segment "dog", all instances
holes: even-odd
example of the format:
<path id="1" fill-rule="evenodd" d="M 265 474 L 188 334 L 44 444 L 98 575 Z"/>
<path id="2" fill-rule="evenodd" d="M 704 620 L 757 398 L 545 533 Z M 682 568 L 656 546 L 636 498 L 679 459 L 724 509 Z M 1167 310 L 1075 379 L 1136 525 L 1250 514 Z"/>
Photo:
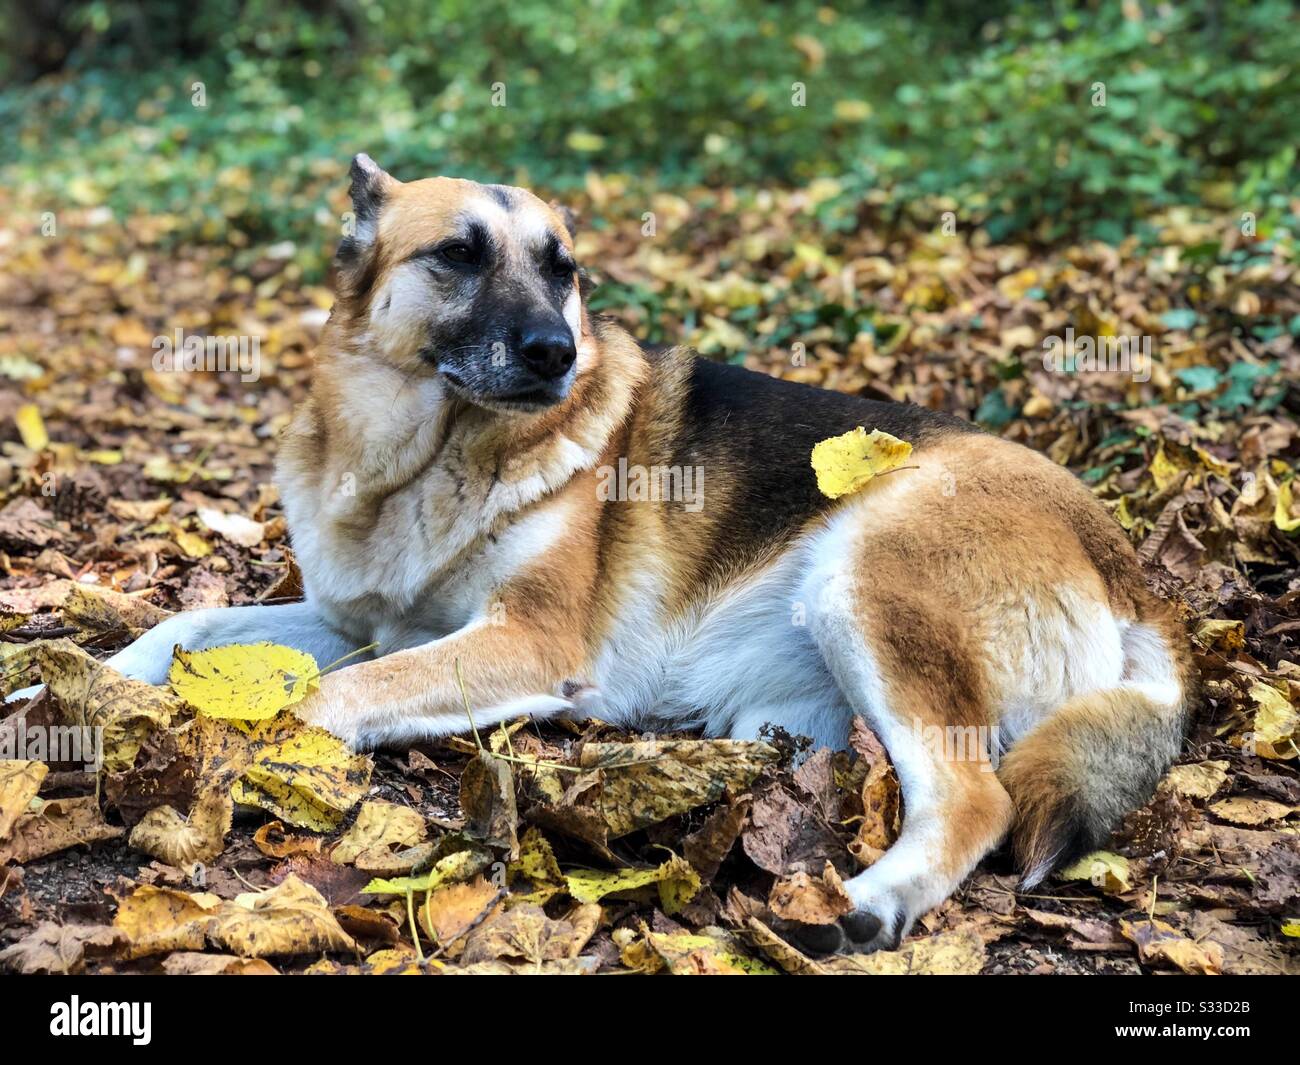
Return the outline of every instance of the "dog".
<path id="1" fill-rule="evenodd" d="M 360 748 L 401 744 L 466 731 L 461 679 L 479 725 L 577 712 L 630 728 L 648 722 L 749 739 L 771 724 L 833 748 L 845 748 L 854 716 L 863 716 L 884 744 L 900 779 L 905 814 L 897 843 L 845 886 L 855 909 L 835 926 L 805 930 L 804 947 L 817 953 L 890 949 L 1008 836 L 1028 887 L 1064 860 L 1098 846 L 1124 815 L 1144 802 L 1181 747 L 1195 686 L 1185 637 L 1169 606 L 1149 593 L 1126 535 L 1068 470 L 945 413 L 825 391 L 702 359 L 683 349 L 649 354 L 611 320 L 590 312 L 567 218 L 526 190 L 442 177 L 401 183 L 362 154 L 351 163 L 352 228 L 335 257 L 336 303 L 323 333 L 310 396 L 282 438 L 277 478 L 306 593 L 303 603 L 200 610 L 168 619 L 109 660 L 114 669 L 154 684 L 164 683 L 175 646 L 191 650 L 260 641 L 291 645 L 326 663 L 373 644 L 374 651 L 329 674 L 294 711 Z M 909 464 L 834 502 L 819 492 L 809 456 L 815 443 L 860 427 L 883 430 L 914 445 Z M 977 750 L 956 755 L 944 738 L 974 734 Z"/>

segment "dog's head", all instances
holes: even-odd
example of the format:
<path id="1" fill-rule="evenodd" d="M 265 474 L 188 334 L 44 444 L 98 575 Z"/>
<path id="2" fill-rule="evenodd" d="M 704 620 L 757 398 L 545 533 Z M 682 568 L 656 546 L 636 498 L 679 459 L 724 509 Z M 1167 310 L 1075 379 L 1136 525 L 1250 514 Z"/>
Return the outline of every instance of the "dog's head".
<path id="1" fill-rule="evenodd" d="M 574 258 L 572 236 L 565 217 L 524 189 L 441 177 L 404 183 L 397 181 L 362 153 L 352 161 L 352 217 L 336 257 L 337 316 L 369 352 L 405 372 L 440 376 L 453 393 L 476 405 L 498 411 L 535 413 L 565 399 L 591 347 L 583 301 L 585 287 Z"/>

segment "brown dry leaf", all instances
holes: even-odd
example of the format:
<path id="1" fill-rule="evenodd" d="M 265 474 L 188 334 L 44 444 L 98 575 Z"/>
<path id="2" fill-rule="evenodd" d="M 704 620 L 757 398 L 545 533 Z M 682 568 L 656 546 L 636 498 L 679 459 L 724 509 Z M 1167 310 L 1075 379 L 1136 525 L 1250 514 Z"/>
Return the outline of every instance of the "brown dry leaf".
<path id="1" fill-rule="evenodd" d="M 518 820 L 513 777 L 509 763 L 488 750 L 480 750 L 465 767 L 460 780 L 460 804 L 465 817 L 465 834 L 488 845 L 505 850 L 512 861 L 520 850 L 517 835 Z"/>
<path id="2" fill-rule="evenodd" d="M 0 841 L 7 839 L 16 821 L 28 812 L 31 804 L 48 772 L 48 766 L 40 762 L 14 759 L 0 760 Z"/>
<path id="3" fill-rule="evenodd" d="M 344 932 L 319 892 L 291 874 L 275 887 L 265 891 L 245 893 L 228 902 L 208 893 L 191 893 L 145 884 L 120 901 L 114 925 L 128 939 L 125 955 L 131 958 L 173 951 L 201 951 L 209 943 L 244 957 L 313 953 L 331 950 L 355 950 L 355 942 Z"/>
<path id="4" fill-rule="evenodd" d="M 786 920 L 807 924 L 825 925 L 835 923 L 839 917 L 852 911 L 853 905 L 834 866 L 826 862 L 821 876 L 814 876 L 802 870 L 778 879 L 773 886 L 769 899 L 769 909 L 776 915 Z"/>
<path id="5" fill-rule="evenodd" d="M 672 740 L 629 743 L 588 743 L 583 745 L 579 764 L 592 775 L 599 775 L 600 786 L 591 805 L 608 829 L 608 838 L 614 839 L 718 799 L 729 791 L 736 795 L 750 785 L 761 770 L 779 760 L 779 752 L 769 744 L 755 741 L 723 740 Z"/>
<path id="6" fill-rule="evenodd" d="M 16 820 L 6 840 L 0 843 L 0 864 L 7 862 L 25 863 L 73 846 L 84 845 L 121 836 L 124 829 L 106 824 L 94 795 L 78 798 L 36 801 L 34 807 Z"/>
<path id="7" fill-rule="evenodd" d="M 230 782 L 229 778 L 209 782 L 194 803 L 188 815 L 182 815 L 171 805 L 163 805 L 147 812 L 133 828 L 129 838 L 130 845 L 169 865 L 186 868 L 197 862 L 206 864 L 215 860 L 224 850 L 226 834 L 230 831 L 233 817 L 233 803 L 230 793 Z"/>
<path id="8" fill-rule="evenodd" d="M 230 955 L 187 952 L 175 952 L 162 961 L 162 968 L 168 975 L 280 975 L 271 964 L 260 958 L 246 958 Z"/>
<path id="9" fill-rule="evenodd" d="M 1108 921 L 1040 911 L 1026 908 L 1022 912 L 1038 927 L 1066 932 L 1066 943 L 1074 949 L 1085 950 L 1103 950 L 1128 949 L 1128 944 L 1120 935 L 1117 928 Z"/>
<path id="10" fill-rule="evenodd" d="M 739 837 L 746 823 L 751 805 L 750 797 L 744 797 L 721 806 L 709 815 L 697 830 L 685 837 L 682 842 L 683 857 L 692 864 L 706 883 L 712 880 Z"/>
<path id="11" fill-rule="evenodd" d="M 419 907 L 417 914 L 421 926 L 437 945 L 448 950 L 449 956 L 456 957 L 453 944 L 485 920 L 501 898 L 502 890 L 481 875 L 468 882 L 451 884 L 429 893 L 426 900 Z"/>
<path id="12" fill-rule="evenodd" d="M 1222 800 L 1211 805 L 1209 809 L 1216 817 L 1239 824 L 1255 826 L 1284 819 L 1297 812 L 1297 807 L 1267 799 L 1237 796 Z"/>
<path id="13" fill-rule="evenodd" d="M 1224 951 L 1220 945 L 1210 941 L 1199 943 L 1185 936 L 1172 926 L 1157 919 L 1129 921 L 1121 919 L 1119 926 L 1121 933 L 1137 945 L 1140 962 L 1150 965 L 1165 963 L 1170 964 L 1189 974 L 1218 974 L 1223 971 Z"/>
<path id="14" fill-rule="evenodd" d="M 467 939 L 461 960 L 466 966 L 503 959 L 519 959 L 533 964 L 576 958 L 595 931 L 600 918 L 601 908 L 597 903 L 576 907 L 567 919 L 553 920 L 537 905 L 522 905 L 503 911 L 471 932 Z"/>
<path id="15" fill-rule="evenodd" d="M 172 612 L 156 606 L 138 594 L 127 594 L 75 583 L 63 603 L 61 611 L 65 624 L 91 634 L 124 636 L 133 639 L 172 615 Z"/>
<path id="16" fill-rule="evenodd" d="M 131 767 L 142 744 L 151 732 L 165 728 L 183 712 L 180 702 L 164 690 L 123 676 L 92 657 L 69 640 L 62 639 L 42 645 L 38 652 L 42 677 L 63 709 L 66 723 L 103 728 L 103 767 L 110 772 L 123 772 Z"/>
<path id="17" fill-rule="evenodd" d="M 330 859 L 343 865 L 353 863 L 370 868 L 388 858 L 394 850 L 413 846 L 426 838 L 427 828 L 423 817 L 417 812 L 407 807 L 385 801 L 365 801 L 352 825 L 330 851 Z"/>
<path id="18" fill-rule="evenodd" d="M 860 974 L 877 975 L 977 975 L 983 970 L 987 955 L 983 937 L 973 929 L 957 929 L 906 943 L 897 951 L 854 955 L 838 955 L 821 962 L 829 973 L 844 975 Z"/>
<path id="19" fill-rule="evenodd" d="M 854 717 L 849 743 L 861 757 L 866 769 L 860 792 L 863 814 L 855 838 L 849 845 L 849 851 L 862 866 L 869 866 L 879 859 L 897 838 L 901 827 L 901 790 L 896 774 L 883 746 L 861 717 Z"/>
<path id="20" fill-rule="evenodd" d="M 742 845 L 746 855 L 760 868 L 778 877 L 800 862 L 806 867 L 821 868 L 828 860 L 843 874 L 849 873 L 851 862 L 840 839 L 816 813 L 802 804 L 784 787 L 776 785 L 766 788 L 755 797 L 748 824 L 742 832 Z"/>
<path id="21" fill-rule="evenodd" d="M 1223 949 L 1222 972 L 1228 975 L 1300 975 L 1300 957 L 1285 951 L 1279 944 L 1270 942 L 1242 927 L 1226 923 L 1204 912 L 1192 912 L 1188 918 L 1188 933 L 1201 946 L 1212 943 Z"/>
<path id="22" fill-rule="evenodd" d="M 321 854 L 325 842 L 322 837 L 287 832 L 282 822 L 275 820 L 265 824 L 254 833 L 253 841 L 258 850 L 269 857 L 280 859 L 297 854 Z"/>
<path id="23" fill-rule="evenodd" d="M 1184 797 L 1199 799 L 1208 799 L 1221 790 L 1228 780 L 1228 763 L 1224 761 L 1205 761 L 1200 763 L 1175 766 L 1168 771 L 1160 786 Z"/>
<path id="24" fill-rule="evenodd" d="M 24 974 L 74 974 L 83 971 L 87 952 L 106 953 L 120 942 L 121 934 L 113 928 L 101 925 L 63 925 L 44 921 L 20 941 L 0 951 L 0 970 Z"/>

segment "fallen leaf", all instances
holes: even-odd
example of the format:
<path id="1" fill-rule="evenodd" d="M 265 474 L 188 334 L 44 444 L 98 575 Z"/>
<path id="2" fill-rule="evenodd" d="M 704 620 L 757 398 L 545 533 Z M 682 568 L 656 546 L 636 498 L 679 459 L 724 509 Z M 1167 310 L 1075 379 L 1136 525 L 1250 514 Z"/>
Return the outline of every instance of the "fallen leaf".
<path id="1" fill-rule="evenodd" d="M 610 894 L 629 892 L 652 885 L 657 887 L 660 900 L 666 913 L 675 914 L 696 895 L 701 885 L 699 874 L 685 859 L 674 856 L 656 868 L 609 871 L 582 869 L 565 874 L 566 885 L 571 896 L 578 902 L 594 902 Z"/>
<path id="2" fill-rule="evenodd" d="M 533 905 L 521 905 L 500 913 L 471 932 L 467 939 L 461 959 L 466 966 L 506 958 L 517 958 L 533 964 L 576 958 L 596 930 L 602 909 L 599 905 L 579 906 L 565 920 L 550 919 L 540 907 Z"/>
<path id="3" fill-rule="evenodd" d="M 1120 855 L 1105 851 L 1095 851 L 1080 858 L 1075 862 L 1057 872 L 1057 877 L 1064 880 L 1086 880 L 1107 893 L 1115 894 L 1132 890 L 1128 860 Z"/>
<path id="4" fill-rule="evenodd" d="M 769 908 L 777 916 L 786 920 L 807 924 L 825 925 L 835 923 L 839 917 L 852 911 L 854 905 L 846 892 L 842 881 L 831 863 L 827 862 L 821 875 L 815 876 L 801 870 L 780 878 L 774 884 L 769 896 Z"/>
<path id="5" fill-rule="evenodd" d="M 1212 942 L 1198 943 L 1188 938 L 1167 923 L 1156 919 L 1131 921 L 1121 920 L 1119 924 L 1121 933 L 1137 945 L 1139 958 L 1143 964 L 1170 963 L 1188 974 L 1217 974 L 1222 972 L 1224 952 L 1220 945 Z"/>
<path id="6" fill-rule="evenodd" d="M 330 852 L 330 859 L 341 864 L 355 863 L 364 865 L 388 857 L 394 849 L 409 847 L 425 839 L 427 832 L 425 820 L 419 813 L 407 807 L 383 801 L 368 801 L 363 803 L 355 821 Z"/>
<path id="7" fill-rule="evenodd" d="M 101 925 L 67 925 L 43 921 L 32 932 L 16 943 L 0 951 L 0 969 L 22 974 L 76 974 L 84 970 L 86 953 L 106 953 L 119 943 L 121 934 L 114 929 Z"/>
<path id="8" fill-rule="evenodd" d="M 6 839 L 0 842 L 0 864 L 7 862 L 25 863 L 67 848 L 120 837 L 125 830 L 105 823 L 94 795 L 78 798 L 36 800 L 29 811 L 16 819 Z"/>
<path id="9" fill-rule="evenodd" d="M 0 760 L 0 841 L 7 839 L 16 822 L 29 811 L 30 806 L 48 772 L 48 766 L 40 762 L 11 759 Z"/>
<path id="10" fill-rule="evenodd" d="M 824 440 L 815 445 L 811 454 L 811 465 L 816 474 L 818 488 L 827 498 L 835 499 L 860 490 L 876 477 L 900 467 L 911 454 L 912 445 L 878 429 L 868 434 L 863 427 L 858 427 L 845 434 Z"/>
<path id="11" fill-rule="evenodd" d="M 319 669 L 313 657 L 296 649 L 267 642 L 231 645 L 193 652 L 177 649 L 167 678 L 174 693 L 199 712 L 217 718 L 245 721 L 264 721 L 272 718 L 318 688 Z"/>
<path id="12" fill-rule="evenodd" d="M 66 723 L 102 729 L 103 767 L 110 772 L 123 772 L 133 765 L 142 743 L 152 731 L 166 728 L 181 711 L 180 704 L 166 692 L 143 682 L 127 678 L 95 659 L 65 638 L 42 645 L 37 652 L 43 679 L 64 710 Z"/>

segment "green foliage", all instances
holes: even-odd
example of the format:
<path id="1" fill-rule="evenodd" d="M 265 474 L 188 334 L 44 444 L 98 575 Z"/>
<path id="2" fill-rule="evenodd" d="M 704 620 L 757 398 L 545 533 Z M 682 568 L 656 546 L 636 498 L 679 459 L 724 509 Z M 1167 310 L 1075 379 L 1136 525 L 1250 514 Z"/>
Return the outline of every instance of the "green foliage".
<path id="1" fill-rule="evenodd" d="M 591 169 L 653 178 L 658 185 L 794 183 L 835 176 L 844 192 L 820 209 L 826 229 L 854 227 L 863 199 L 895 209 L 952 209 L 962 223 L 985 223 L 996 240 L 1015 234 L 1051 239 L 1080 232 L 1116 241 L 1152 209 L 1179 202 L 1276 215 L 1295 186 L 1300 135 L 1300 19 L 1286 0 L 1225 0 L 1158 6 L 1097 3 L 978 5 L 959 3 L 846 5 L 837 13 L 813 0 L 683 0 L 662 4 L 615 0 L 566 7 L 547 0 L 319 0 L 309 5 L 256 0 L 201 0 L 183 21 L 159 0 L 76 3 L 61 8 L 54 28 L 36 25 L 36 7 L 9 0 L 6 68 L 12 81 L 55 64 L 61 71 L 0 91 L 0 122 L 9 133 L 4 177 L 48 197 L 179 216 L 177 235 L 246 244 L 284 236 L 319 243 L 321 227 L 336 224 L 323 204 L 349 154 L 365 149 L 402 178 L 443 172 L 565 189 Z M 206 106 L 191 102 L 201 81 Z"/>

